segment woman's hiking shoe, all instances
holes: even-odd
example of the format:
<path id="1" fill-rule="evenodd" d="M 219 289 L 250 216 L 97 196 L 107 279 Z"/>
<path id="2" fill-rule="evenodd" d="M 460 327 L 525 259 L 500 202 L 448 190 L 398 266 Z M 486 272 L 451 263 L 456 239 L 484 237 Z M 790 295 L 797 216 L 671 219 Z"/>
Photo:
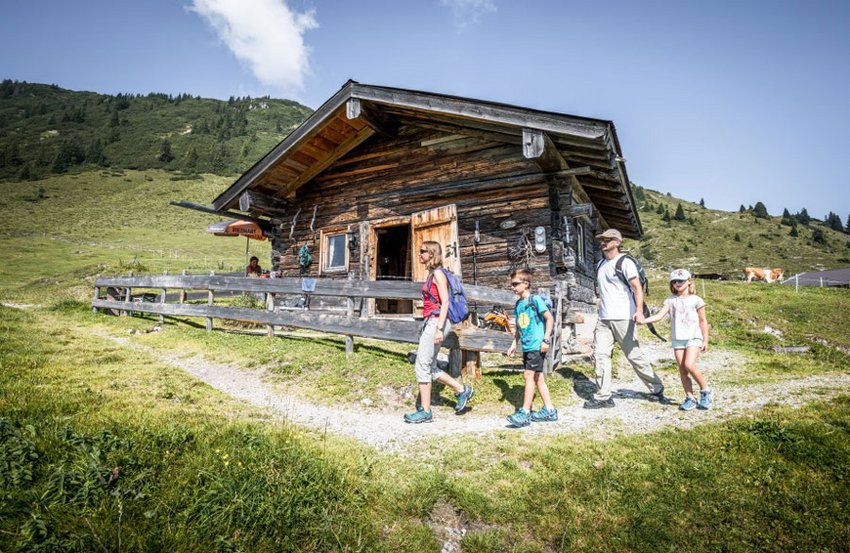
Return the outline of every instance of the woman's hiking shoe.
<path id="1" fill-rule="evenodd" d="M 433 422 L 432 411 L 418 410 L 416 412 L 405 414 L 404 417 L 405 422 L 415 424 L 420 423 Z"/>
<path id="2" fill-rule="evenodd" d="M 713 402 L 713 391 L 709 389 L 710 390 L 701 390 L 699 403 L 697 407 L 702 410 L 707 410 Z"/>
<path id="3" fill-rule="evenodd" d="M 688 396 L 684 402 L 680 404 L 679 409 L 684 411 L 688 411 L 692 410 L 697 407 L 697 402 L 692 396 Z"/>
<path id="4" fill-rule="evenodd" d="M 558 413 L 556 408 L 549 409 L 545 406 L 537 411 L 532 411 L 530 417 L 531 421 L 536 422 L 554 422 L 558 420 Z"/>
<path id="5" fill-rule="evenodd" d="M 473 397 L 474 393 L 474 389 L 468 386 L 464 385 L 463 390 L 458 394 L 456 394 L 456 405 L 455 409 L 456 413 L 459 413 L 465 409 L 468 405 L 469 400 Z"/>
<path id="6" fill-rule="evenodd" d="M 514 414 L 507 417 L 506 419 L 509 424 L 513 427 L 522 427 L 530 425 L 531 419 L 528 411 L 521 407 L 520 406 Z"/>

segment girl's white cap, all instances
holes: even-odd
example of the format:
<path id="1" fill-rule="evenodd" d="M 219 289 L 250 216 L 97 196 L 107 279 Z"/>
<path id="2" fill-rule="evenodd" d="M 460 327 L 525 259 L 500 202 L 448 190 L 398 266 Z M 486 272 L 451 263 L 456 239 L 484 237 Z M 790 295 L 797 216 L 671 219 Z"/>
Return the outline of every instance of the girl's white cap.
<path id="1" fill-rule="evenodd" d="M 687 270 L 683 269 L 676 269 L 676 270 L 671 271 L 669 281 L 680 280 L 687 280 L 691 278 L 691 274 Z"/>

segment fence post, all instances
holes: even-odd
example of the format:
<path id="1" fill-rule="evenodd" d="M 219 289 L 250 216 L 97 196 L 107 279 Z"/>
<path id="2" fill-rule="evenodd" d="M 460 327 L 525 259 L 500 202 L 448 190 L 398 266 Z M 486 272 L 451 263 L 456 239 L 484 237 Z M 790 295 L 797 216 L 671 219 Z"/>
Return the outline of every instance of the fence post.
<path id="1" fill-rule="evenodd" d="M 181 287 L 180 292 L 180 302 L 181 304 L 186 302 L 186 289 Z M 183 269 L 182 275 L 186 277 L 186 269 Z"/>
<path id="2" fill-rule="evenodd" d="M 93 300 L 95 301 L 99 299 L 100 289 L 100 287 L 96 286 L 94 286 L 94 295 Z M 92 306 L 93 313 L 97 313 L 99 308 Z"/>
<path id="3" fill-rule="evenodd" d="M 345 342 L 345 349 L 346 355 L 351 355 L 354 351 L 354 339 L 352 335 L 346 335 Z M 354 301 L 355 301 L 353 297 L 347 297 L 347 318 L 350 322 L 353 318 L 354 312 Z M 348 281 L 353 281 L 354 273 L 350 271 L 348 274 Z"/>
<path id="4" fill-rule="evenodd" d="M 266 310 L 274 312 L 274 301 L 275 295 L 271 292 L 266 292 Z M 275 337 L 275 332 L 274 325 L 270 323 L 267 327 L 267 335 L 270 337 Z"/>
<path id="5" fill-rule="evenodd" d="M 125 295 L 124 300 L 125 304 L 130 302 L 132 288 L 128 285 L 125 290 Z M 128 312 L 126 309 L 121 311 L 121 316 L 128 316 Z M 133 278 L 133 271 L 129 271 L 128 277 Z"/>
<path id="6" fill-rule="evenodd" d="M 160 304 L 163 305 L 165 304 L 166 300 L 167 289 L 162 287 L 161 291 Z M 161 325 L 164 324 L 164 315 L 160 312 L 159 318 L 159 322 Z M 164 272 L 164 276 L 168 276 L 168 272 L 166 269 Z"/>
<path id="7" fill-rule="evenodd" d="M 449 371 L 452 377 L 456 378 L 461 375 L 461 371 L 463 364 L 463 360 L 462 351 L 458 348 L 452 348 L 449 352 Z"/>
<path id="8" fill-rule="evenodd" d="M 213 306 L 214 300 L 214 293 L 211 285 L 208 289 L 208 306 Z M 206 324 L 206 330 L 211 332 L 213 325 L 213 321 L 212 317 L 207 317 Z M 210 276 L 214 276 L 214 271 L 210 271 Z"/>

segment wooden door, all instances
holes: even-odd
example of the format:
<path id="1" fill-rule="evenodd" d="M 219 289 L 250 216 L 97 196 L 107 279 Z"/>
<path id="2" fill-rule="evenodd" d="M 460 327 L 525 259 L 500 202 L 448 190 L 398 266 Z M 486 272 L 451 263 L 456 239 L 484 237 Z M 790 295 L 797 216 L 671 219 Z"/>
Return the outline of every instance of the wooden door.
<path id="1" fill-rule="evenodd" d="M 413 276 L 414 282 L 424 282 L 427 276 L 427 270 L 419 261 L 418 255 L 421 245 L 426 241 L 436 241 L 441 245 L 443 254 L 443 265 L 457 276 L 461 278 L 461 264 L 459 256 L 459 249 L 456 205 L 452 204 L 445 206 L 415 213 L 411 217 Z"/>

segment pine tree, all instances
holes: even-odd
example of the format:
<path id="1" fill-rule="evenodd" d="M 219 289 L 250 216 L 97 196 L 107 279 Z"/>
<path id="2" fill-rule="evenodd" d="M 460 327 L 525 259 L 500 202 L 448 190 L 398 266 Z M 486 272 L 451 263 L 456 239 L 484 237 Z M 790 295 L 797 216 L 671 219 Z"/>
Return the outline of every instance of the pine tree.
<path id="1" fill-rule="evenodd" d="M 703 198 L 701 198 L 699 202 L 700 207 L 705 208 L 705 203 Z"/>
<path id="2" fill-rule="evenodd" d="M 830 211 L 825 221 L 827 225 L 833 230 L 841 232 L 843 231 L 843 226 L 839 215 Z"/>
<path id="3" fill-rule="evenodd" d="M 800 212 L 796 214 L 796 218 L 799 223 L 805 226 L 809 224 L 811 219 L 805 207 Z"/>
<path id="4" fill-rule="evenodd" d="M 742 203 L 739 208 L 739 213 L 744 213 L 746 210 L 745 206 Z"/>
<path id="5" fill-rule="evenodd" d="M 736 242 L 740 242 L 741 240 L 739 233 L 736 233 L 734 236 L 733 240 Z"/>
<path id="6" fill-rule="evenodd" d="M 678 221 L 682 221 L 686 219 L 684 211 L 681 205 L 681 203 L 680 202 L 677 206 L 675 213 L 673 218 Z"/>
<path id="7" fill-rule="evenodd" d="M 662 216 L 662 220 L 666 222 L 670 222 L 671 221 L 671 217 L 669 213 L 669 210 L 665 208 L 664 215 Z"/>
<path id="8" fill-rule="evenodd" d="M 850 214 L 848 214 L 847 221 L 844 231 L 846 234 L 850 234 Z"/>
<path id="9" fill-rule="evenodd" d="M 769 216 L 766 207 L 763 203 L 758 201 L 753 209 L 753 213 L 755 217 L 760 218 L 768 218 Z"/>
<path id="10" fill-rule="evenodd" d="M 789 232 L 789 236 L 797 238 L 799 235 L 796 224 L 791 227 L 791 229 Z"/>
<path id="11" fill-rule="evenodd" d="M 160 150 L 159 161 L 165 163 L 169 163 L 175 158 L 171 150 L 171 145 L 169 140 L 164 139 L 161 144 Z"/>
<path id="12" fill-rule="evenodd" d="M 812 233 L 812 240 L 816 243 L 820 244 L 825 245 L 827 244 L 826 239 L 822 230 L 818 228 L 815 228 Z"/>

